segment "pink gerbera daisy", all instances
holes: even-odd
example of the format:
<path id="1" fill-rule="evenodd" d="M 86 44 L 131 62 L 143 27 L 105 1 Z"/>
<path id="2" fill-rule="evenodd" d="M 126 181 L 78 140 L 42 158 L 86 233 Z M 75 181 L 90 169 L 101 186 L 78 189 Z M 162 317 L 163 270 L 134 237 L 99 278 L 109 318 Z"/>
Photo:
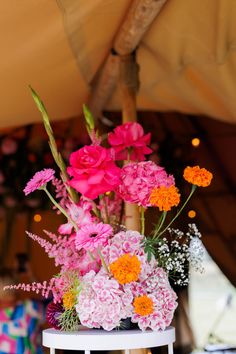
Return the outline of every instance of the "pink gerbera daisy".
<path id="1" fill-rule="evenodd" d="M 43 186 L 47 183 L 54 178 L 54 174 L 55 172 L 54 170 L 49 168 L 50 169 L 45 169 L 36 173 L 35 174 L 27 184 L 24 190 L 23 190 L 26 196 L 27 195 L 33 192 Z"/>
<path id="2" fill-rule="evenodd" d="M 98 248 L 98 247 L 106 245 L 108 239 L 111 235 L 113 230 L 111 226 L 109 224 L 97 223 L 99 224 L 94 224 L 88 223 L 90 224 L 83 225 L 77 233 L 76 235 L 75 242 L 76 248 L 79 250 L 83 249 L 91 251 Z"/>

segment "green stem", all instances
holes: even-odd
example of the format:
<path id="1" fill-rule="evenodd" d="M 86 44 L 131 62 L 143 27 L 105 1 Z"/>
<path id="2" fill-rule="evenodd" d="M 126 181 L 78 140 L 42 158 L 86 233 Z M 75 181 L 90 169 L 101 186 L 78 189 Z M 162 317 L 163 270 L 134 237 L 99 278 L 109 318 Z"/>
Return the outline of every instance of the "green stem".
<path id="1" fill-rule="evenodd" d="M 60 205 L 53 197 L 48 190 L 47 191 L 46 185 L 42 187 L 42 190 L 44 190 L 51 201 L 60 211 L 68 220 L 74 227 L 76 231 L 78 231 L 78 227 L 74 221 L 73 221 L 69 215 Z"/>
<path id="2" fill-rule="evenodd" d="M 90 257 L 93 261 L 96 261 L 96 259 L 94 255 L 93 255 L 91 251 L 87 250 L 89 251 L 87 251 Z"/>
<path id="3" fill-rule="evenodd" d="M 106 264 L 103 256 L 100 249 L 98 247 L 97 251 L 100 258 L 103 266 L 107 273 L 109 274 L 110 273 L 108 268 Z"/>
<path id="4" fill-rule="evenodd" d="M 99 263 L 91 251 L 87 250 L 88 253 L 91 259 L 96 262 L 99 267 Z"/>
<path id="5" fill-rule="evenodd" d="M 49 139 L 49 146 L 52 153 L 54 159 L 61 172 L 61 177 L 64 183 L 72 201 L 77 202 L 78 200 L 78 196 L 75 190 L 71 187 L 66 184 L 66 183 L 69 179 L 66 169 L 66 166 L 64 161 L 62 157 L 57 148 L 57 146 L 53 132 L 50 122 L 49 116 L 45 107 L 42 101 L 36 92 L 30 86 L 31 93 L 35 103 L 39 111 L 41 112 L 45 129 Z"/>
<path id="6" fill-rule="evenodd" d="M 128 154 L 126 163 L 128 163 L 126 164 L 130 163 L 131 159 L 132 147 L 129 147 L 128 150 Z"/>
<path id="7" fill-rule="evenodd" d="M 141 234 L 144 235 L 145 231 L 145 208 L 143 207 L 141 207 L 140 214 L 141 230 Z"/>
<path id="8" fill-rule="evenodd" d="M 163 225 L 167 215 L 167 213 L 168 212 L 164 211 L 161 216 L 158 224 L 153 236 L 153 239 L 155 239 L 158 234 L 158 233 L 161 229 Z"/>
<path id="9" fill-rule="evenodd" d="M 105 220 L 108 225 L 110 222 L 109 214 L 108 211 L 108 207 L 105 193 L 103 199 L 105 211 L 106 220 Z"/>
<path id="10" fill-rule="evenodd" d="M 158 236 L 159 237 L 168 229 L 177 218 L 180 214 L 190 199 L 197 187 L 196 185 L 192 185 L 192 188 L 190 193 L 188 197 L 180 209 L 175 216 L 165 228 Z"/>

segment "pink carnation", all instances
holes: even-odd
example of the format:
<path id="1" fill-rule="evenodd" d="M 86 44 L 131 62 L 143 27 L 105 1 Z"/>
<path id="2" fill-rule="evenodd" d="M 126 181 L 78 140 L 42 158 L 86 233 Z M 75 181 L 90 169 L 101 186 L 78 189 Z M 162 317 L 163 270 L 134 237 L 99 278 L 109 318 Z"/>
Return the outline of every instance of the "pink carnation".
<path id="1" fill-rule="evenodd" d="M 77 233 L 76 235 L 75 242 L 76 248 L 79 250 L 83 249 L 93 251 L 93 250 L 98 248 L 98 247 L 106 245 L 108 239 L 112 234 L 113 229 L 112 229 L 111 225 L 107 224 L 100 223 L 96 224 L 88 223 L 90 224 L 83 225 Z"/>
<path id="2" fill-rule="evenodd" d="M 109 150 L 100 146 L 85 146 L 70 155 L 70 162 L 71 166 L 67 170 L 69 175 L 73 177 L 69 184 L 83 195 L 88 198 L 93 199 L 97 198 L 99 194 L 102 194 L 108 191 L 112 191 L 116 189 L 120 181 L 120 170 L 115 164 L 111 157 Z"/>
<path id="3" fill-rule="evenodd" d="M 54 170 L 49 168 L 50 169 L 45 169 L 37 172 L 27 184 L 24 190 L 23 190 L 26 196 L 27 195 L 33 192 L 41 187 L 45 185 L 54 178 L 54 175 L 55 171 Z"/>
<path id="4" fill-rule="evenodd" d="M 144 207 L 150 206 L 149 200 L 150 194 L 153 188 L 163 186 L 168 187 L 174 185 L 175 181 L 173 176 L 167 174 L 164 168 L 157 165 L 151 161 L 145 161 L 147 162 L 131 163 L 124 166 L 121 171 L 121 183 L 119 187 L 118 191 L 123 200 L 130 203 L 134 203 Z"/>
<path id="5" fill-rule="evenodd" d="M 108 140 L 110 144 L 115 155 L 115 160 L 127 160 L 128 158 L 129 151 L 131 151 L 130 160 L 135 161 L 141 161 L 145 160 L 145 155 L 150 153 L 153 151 L 146 145 L 150 144 L 150 133 L 145 135 L 142 127 L 139 123 L 133 122 L 129 122 L 115 128 L 113 132 L 108 135 Z"/>

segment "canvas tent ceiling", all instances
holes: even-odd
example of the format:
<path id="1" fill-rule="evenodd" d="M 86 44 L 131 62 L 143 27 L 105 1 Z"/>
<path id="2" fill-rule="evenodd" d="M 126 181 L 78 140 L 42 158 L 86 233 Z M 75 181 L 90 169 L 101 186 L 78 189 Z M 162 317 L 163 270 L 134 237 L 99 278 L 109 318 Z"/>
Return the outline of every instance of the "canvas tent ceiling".
<path id="1" fill-rule="evenodd" d="M 88 100 L 93 81 L 103 64 L 113 45 L 113 40 L 133 0 L 76 0 L 14 0 L 1 2 L 0 25 L 0 40 L 1 46 L 0 71 L 1 83 L 0 128 L 40 121 L 40 117 L 33 104 L 27 87 L 30 83 L 40 94 L 54 119 L 60 119 L 80 115 L 82 103 Z M 165 111 L 173 110 L 195 114 L 204 114 L 230 122 L 236 122 L 235 78 L 236 72 L 236 57 L 235 53 L 236 43 L 236 11 L 235 0 L 168 0 L 144 36 L 137 50 L 137 59 L 141 67 L 140 76 L 141 86 L 138 98 L 138 107 L 142 109 Z M 107 104 L 106 109 L 120 109 L 120 99 L 117 89 Z M 146 0 L 147 7 L 150 0 Z"/>

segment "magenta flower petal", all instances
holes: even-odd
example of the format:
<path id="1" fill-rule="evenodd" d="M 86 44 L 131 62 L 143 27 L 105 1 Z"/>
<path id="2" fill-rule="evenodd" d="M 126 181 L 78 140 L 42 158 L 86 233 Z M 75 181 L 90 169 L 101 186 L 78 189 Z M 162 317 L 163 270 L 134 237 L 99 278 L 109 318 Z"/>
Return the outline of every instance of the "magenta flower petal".
<path id="1" fill-rule="evenodd" d="M 130 163 L 124 166 L 121 171 L 121 183 L 118 191 L 121 198 L 125 201 L 131 203 L 137 204 L 141 206 L 146 207 L 150 206 L 149 197 L 150 199 L 150 194 L 153 188 L 162 186 L 169 187 L 175 184 L 174 176 L 168 175 L 163 167 L 157 165 L 151 161 L 143 161 L 145 162 L 134 163 Z"/>
<path id="2" fill-rule="evenodd" d="M 33 192 L 41 187 L 53 179 L 55 171 L 52 169 L 45 169 L 41 171 L 38 171 L 27 184 L 23 191 L 24 191 L 25 195 L 27 195 Z"/>
<path id="3" fill-rule="evenodd" d="M 113 132 L 108 135 L 108 139 L 109 143 L 112 147 L 112 152 L 114 153 L 116 160 L 120 160 L 127 159 L 128 155 L 129 149 L 131 149 L 131 154 L 130 159 L 133 161 L 141 161 L 145 160 L 145 154 L 151 154 L 152 150 L 146 146 L 150 144 L 150 140 L 151 136 L 150 133 L 145 135 L 142 127 L 139 123 L 133 122 L 129 122 L 115 128 Z"/>
<path id="4" fill-rule="evenodd" d="M 84 196 L 90 199 L 94 199 L 97 198 L 99 194 L 103 194 L 109 191 L 115 190 L 119 183 L 120 169 L 115 165 L 114 161 L 111 156 L 110 150 L 100 146 L 85 146 L 70 155 L 70 162 L 71 166 L 67 168 L 67 172 L 73 178 L 69 182 L 70 185 Z"/>
<path id="5" fill-rule="evenodd" d="M 92 223 L 84 225 L 83 225 L 77 233 L 76 235 L 75 242 L 76 248 L 79 250 L 83 249 L 91 251 L 98 248 L 98 247 L 106 245 L 108 239 L 112 234 L 113 229 L 112 229 L 111 225 L 107 224 L 100 223 L 96 224 L 90 224 Z"/>
<path id="6" fill-rule="evenodd" d="M 64 309 L 61 303 L 55 303 L 51 302 L 47 307 L 46 314 L 46 319 L 49 325 L 53 327 L 54 329 L 59 330 L 61 329 L 59 323 L 59 317 L 64 311 Z"/>

